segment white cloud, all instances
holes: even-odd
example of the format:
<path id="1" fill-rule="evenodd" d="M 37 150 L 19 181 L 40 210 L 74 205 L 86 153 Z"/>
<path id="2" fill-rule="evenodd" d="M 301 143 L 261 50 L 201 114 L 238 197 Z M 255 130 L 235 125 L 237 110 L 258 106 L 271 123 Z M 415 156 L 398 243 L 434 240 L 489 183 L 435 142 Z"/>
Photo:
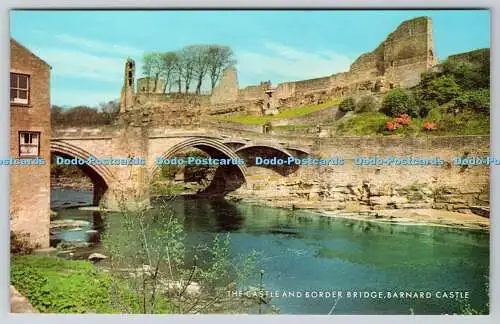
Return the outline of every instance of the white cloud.
<path id="1" fill-rule="evenodd" d="M 42 58 L 52 66 L 52 73 L 55 75 L 76 78 L 82 78 L 115 83 L 121 83 L 125 61 L 124 59 L 120 58 L 105 56 L 99 56 L 76 50 L 50 48 L 42 49 L 35 50 L 36 55 Z"/>
<path id="2" fill-rule="evenodd" d="M 262 53 L 249 51 L 236 53 L 238 62 L 238 69 L 239 75 L 246 79 L 270 80 L 275 84 L 280 82 L 289 81 L 301 80 L 321 77 L 330 75 L 335 73 L 348 71 L 353 60 L 349 57 L 332 51 L 328 51 L 308 52 L 274 42 L 265 42 L 264 47 L 271 53 L 266 55 Z M 242 86 L 249 85 L 242 82 Z"/>
<path id="3" fill-rule="evenodd" d="M 90 39 L 75 36 L 66 34 L 60 34 L 55 36 L 59 40 L 65 43 L 72 44 L 82 48 L 84 50 L 101 53 L 109 53 L 120 56 L 138 56 L 142 55 L 143 51 L 139 49 L 132 47 L 123 45 L 107 43 Z"/>

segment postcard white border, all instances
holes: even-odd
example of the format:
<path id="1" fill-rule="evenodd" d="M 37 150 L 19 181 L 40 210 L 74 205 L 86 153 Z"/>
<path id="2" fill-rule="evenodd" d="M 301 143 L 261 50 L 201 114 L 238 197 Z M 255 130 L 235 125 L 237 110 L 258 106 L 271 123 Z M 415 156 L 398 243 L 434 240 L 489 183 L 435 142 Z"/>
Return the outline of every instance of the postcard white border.
<path id="1" fill-rule="evenodd" d="M 9 157 L 9 121 L 8 80 L 9 63 L 9 10 L 13 8 L 18 9 L 125 9 L 148 8 L 153 9 L 184 8 L 266 8 L 270 9 L 299 8 L 340 8 L 423 9 L 491 8 L 491 42 L 492 90 L 496 87 L 497 91 L 492 91 L 491 134 L 491 152 L 496 156 L 500 155 L 500 108 L 497 108 L 500 103 L 500 60 L 497 40 L 500 34 L 499 28 L 500 4 L 499 0 L 411 1 L 394 1 L 362 0 L 340 1 L 316 0 L 222 0 L 217 1 L 199 0 L 171 0 L 167 1 L 155 0 L 142 1 L 122 0 L 44 0 L 2 0 L 0 4 L 0 31 L 2 40 L 0 48 L 1 63 L 0 96 L 3 103 L 0 113 L 0 157 Z M 500 259 L 498 255 L 500 248 L 500 223 L 495 214 L 500 211 L 500 167 L 492 167 L 490 184 L 491 188 L 491 256 L 490 271 L 491 311 L 489 316 L 398 316 L 388 315 L 368 316 L 334 315 L 333 318 L 327 315 L 316 316 L 308 315 L 270 315 L 262 317 L 241 315 L 237 316 L 221 315 L 188 316 L 174 315 L 156 316 L 138 315 L 49 315 L 9 314 L 9 205 L 9 168 L 0 168 L 0 188 L 4 188 L 0 195 L 1 220 L 0 285 L 3 289 L 0 295 L 0 323 L 65 323 L 109 323 L 120 322 L 177 323 L 190 323 L 195 321 L 207 323 L 220 324 L 237 322 L 252 324 L 258 321 L 263 324 L 292 322 L 339 323 L 395 323 L 413 321 L 420 323 L 448 323 L 452 322 L 475 323 L 500 323 Z"/>

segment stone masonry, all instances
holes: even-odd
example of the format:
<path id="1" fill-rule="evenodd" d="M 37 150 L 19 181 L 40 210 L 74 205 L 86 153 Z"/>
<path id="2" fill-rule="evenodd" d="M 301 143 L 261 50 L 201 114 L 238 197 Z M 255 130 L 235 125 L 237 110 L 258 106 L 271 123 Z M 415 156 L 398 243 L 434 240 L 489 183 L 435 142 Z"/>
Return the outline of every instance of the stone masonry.
<path id="1" fill-rule="evenodd" d="M 432 23 L 430 17 L 418 17 L 401 23 L 376 49 L 371 52 L 360 55 L 352 64 L 349 71 L 328 76 L 307 80 L 288 82 L 272 85 L 267 81 L 260 84 L 239 89 L 234 69 L 225 71 L 222 82 L 214 90 L 215 97 L 212 103 L 223 103 L 227 106 L 234 102 L 245 103 L 247 114 L 260 114 L 255 108 L 255 104 L 259 104 L 263 114 L 277 112 L 281 109 L 309 104 L 316 104 L 348 95 L 355 96 L 384 93 L 395 87 L 409 88 L 417 84 L 420 80 L 421 73 L 438 64 L 434 49 L 432 33 Z M 220 114 L 224 109 L 220 105 L 212 108 L 215 114 Z M 237 90 L 238 96 L 234 95 Z"/>
<path id="2" fill-rule="evenodd" d="M 39 146 L 38 157 L 46 161 L 45 165 L 14 166 L 10 167 L 10 201 L 11 231 L 30 234 L 30 241 L 43 247 L 49 247 L 50 197 L 50 139 L 51 135 L 50 114 L 50 94 L 49 90 L 50 74 L 50 66 L 44 61 L 13 39 L 10 40 L 11 51 L 11 79 L 17 74 L 29 76 L 28 84 L 29 90 L 27 104 L 13 103 L 11 98 L 10 109 L 10 154 L 13 159 L 20 158 L 20 132 L 39 132 Z"/>

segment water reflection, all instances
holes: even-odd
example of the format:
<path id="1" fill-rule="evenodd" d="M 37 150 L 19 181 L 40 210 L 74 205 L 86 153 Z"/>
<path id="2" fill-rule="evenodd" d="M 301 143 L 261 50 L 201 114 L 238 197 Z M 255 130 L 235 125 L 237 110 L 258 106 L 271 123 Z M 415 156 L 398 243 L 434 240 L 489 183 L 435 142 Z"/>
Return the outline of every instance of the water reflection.
<path id="1" fill-rule="evenodd" d="M 489 271 L 489 236 L 488 232 L 457 230 L 443 227 L 421 226 L 410 226 L 323 217 L 307 211 L 277 209 L 242 203 L 234 203 L 221 200 L 179 199 L 168 204 L 172 213 L 183 222 L 188 246 L 209 245 L 218 233 L 231 232 L 231 251 L 234 257 L 248 254 L 252 249 L 259 252 L 258 268 L 265 270 L 265 286 L 268 291 L 313 291 L 338 290 L 347 291 L 364 290 L 387 291 L 469 291 L 471 296 L 470 302 L 473 307 L 483 305 L 487 299 L 485 288 Z M 438 314 L 456 312 L 461 305 L 456 300 L 432 299 L 426 300 L 364 300 L 344 299 L 336 307 L 336 314 L 407 314 L 410 307 L 418 314 Z M 103 218 L 97 212 L 71 210 L 60 210 L 60 217 L 64 218 L 89 220 L 90 225 L 79 232 L 62 233 L 64 237 L 85 239 L 89 230 L 103 231 L 105 221 L 115 231 L 120 232 L 120 214 L 106 214 Z M 327 314 L 332 306 L 332 299 L 285 298 L 272 301 L 286 314 Z"/>

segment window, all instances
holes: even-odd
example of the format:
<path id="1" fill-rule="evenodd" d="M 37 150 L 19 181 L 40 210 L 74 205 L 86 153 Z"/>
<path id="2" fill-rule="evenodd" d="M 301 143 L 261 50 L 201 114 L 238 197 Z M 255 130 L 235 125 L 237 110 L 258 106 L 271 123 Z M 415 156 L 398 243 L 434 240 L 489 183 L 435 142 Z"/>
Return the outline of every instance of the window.
<path id="1" fill-rule="evenodd" d="M 22 157 L 35 157 L 39 156 L 40 146 L 40 132 L 19 132 L 19 155 L 22 159 Z"/>
<path id="2" fill-rule="evenodd" d="M 28 104 L 29 98 L 29 76 L 22 74 L 10 73 L 10 102 L 13 103 L 24 104 Z"/>

